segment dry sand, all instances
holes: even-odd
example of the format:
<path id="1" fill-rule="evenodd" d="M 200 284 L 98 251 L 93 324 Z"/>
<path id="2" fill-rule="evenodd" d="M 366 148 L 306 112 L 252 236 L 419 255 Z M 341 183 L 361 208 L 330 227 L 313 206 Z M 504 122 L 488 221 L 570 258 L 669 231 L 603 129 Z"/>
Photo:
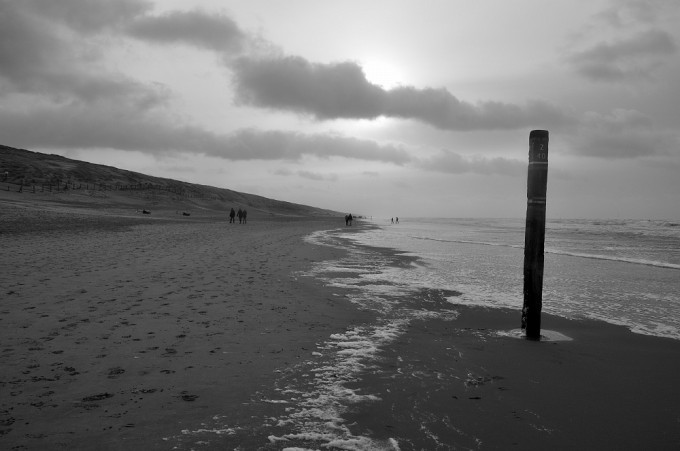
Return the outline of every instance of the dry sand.
<path id="1" fill-rule="evenodd" d="M 1 202 L 0 244 L 4 253 L 0 265 L 0 331 L 2 367 L 0 377 L 0 449 L 171 449 L 174 442 L 163 439 L 179 436 L 184 428 L 194 430 L 217 414 L 223 424 L 248 424 L 248 418 L 275 416 L 281 407 L 261 401 L 283 371 L 311 357 L 318 343 L 354 324 L 371 321 L 372 314 L 358 309 L 345 299 L 340 288 L 329 289 L 317 280 L 296 275 L 313 262 L 339 258 L 343 250 L 303 243 L 302 238 L 313 231 L 344 226 L 342 219 L 288 218 L 253 214 L 246 225 L 230 225 L 222 218 L 195 220 L 167 215 L 155 218 Z M 459 318 L 416 322 L 380 357 L 384 371 L 373 371 L 358 381 L 381 399 L 357 405 L 345 419 L 355 434 L 387 439 L 398 436 L 400 449 L 680 449 L 680 391 L 676 385 L 680 368 L 680 342 L 636 335 L 623 328 L 590 321 L 572 321 L 544 316 L 544 326 L 570 336 L 572 341 L 534 342 L 499 336 L 494 331 L 516 328 L 520 312 L 457 306 Z M 200 449 L 283 449 L 286 443 L 270 443 L 254 423 L 251 436 L 215 443 Z M 437 444 L 408 438 L 422 436 L 424 426 L 439 438 Z M 400 377 L 391 366 L 397 362 L 401 370 L 411 368 L 419 377 Z M 413 411 L 431 412 L 431 417 L 414 422 Z"/>

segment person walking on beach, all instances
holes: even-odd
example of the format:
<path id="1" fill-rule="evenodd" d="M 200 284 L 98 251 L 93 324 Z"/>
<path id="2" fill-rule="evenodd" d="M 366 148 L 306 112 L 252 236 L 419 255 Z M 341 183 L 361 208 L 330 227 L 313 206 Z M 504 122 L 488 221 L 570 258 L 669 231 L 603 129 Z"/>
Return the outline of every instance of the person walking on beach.
<path id="1" fill-rule="evenodd" d="M 229 215 L 230 219 L 229 223 L 235 223 L 235 218 L 236 214 L 234 209 L 232 207 Z"/>
<path id="2" fill-rule="evenodd" d="M 244 208 L 242 212 L 242 217 L 243 223 L 244 225 L 247 221 L 247 210 L 245 209 Z"/>
<path id="3" fill-rule="evenodd" d="M 243 213 L 241 209 L 240 207 L 237 213 L 237 216 L 239 220 L 239 224 L 243 223 L 242 222 Z"/>

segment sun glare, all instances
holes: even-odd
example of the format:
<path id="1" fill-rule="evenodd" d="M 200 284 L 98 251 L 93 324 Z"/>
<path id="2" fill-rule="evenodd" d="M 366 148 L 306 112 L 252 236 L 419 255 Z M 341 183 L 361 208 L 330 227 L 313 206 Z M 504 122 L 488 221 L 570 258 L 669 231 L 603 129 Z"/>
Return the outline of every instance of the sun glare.
<path id="1" fill-rule="evenodd" d="M 399 70 L 396 66 L 385 61 L 377 60 L 368 60 L 361 63 L 362 68 L 368 81 L 372 83 L 380 86 L 386 89 L 391 89 L 398 86 L 406 84 L 401 70 Z"/>

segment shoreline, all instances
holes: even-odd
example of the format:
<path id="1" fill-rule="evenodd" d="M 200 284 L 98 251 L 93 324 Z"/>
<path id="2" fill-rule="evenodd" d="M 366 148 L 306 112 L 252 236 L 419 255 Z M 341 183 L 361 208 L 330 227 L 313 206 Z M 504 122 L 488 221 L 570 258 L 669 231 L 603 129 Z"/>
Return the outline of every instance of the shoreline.
<path id="1" fill-rule="evenodd" d="M 680 340 L 639 334 L 623 326 L 590 319 L 570 319 L 543 313 L 542 329 L 553 338 L 536 342 L 517 338 L 516 331 L 520 322 L 520 310 L 455 304 L 456 293 L 425 289 L 400 294 L 381 287 L 387 304 L 393 304 L 396 297 L 411 298 L 387 310 L 379 311 L 377 325 L 400 323 L 398 336 L 384 342 L 377 340 L 378 354 L 359 362 L 367 368 L 356 381 L 349 380 L 343 387 L 370 399 L 366 402 L 347 403 L 347 410 L 335 427 L 346 427 L 342 443 L 365 443 L 355 449 L 555 449 L 676 449 L 680 444 L 680 407 L 676 402 L 680 393 L 676 381 L 680 366 Z M 360 245 L 360 257 L 345 262 L 347 268 L 357 269 L 357 260 L 372 258 L 363 253 L 368 248 L 385 257 L 390 267 L 407 267 L 418 259 L 395 250 Z M 344 274 L 331 265 L 324 280 L 340 280 L 339 286 L 347 286 L 346 278 L 356 278 L 357 274 Z M 353 288 L 359 291 L 372 290 L 365 282 L 357 282 Z M 397 312 L 399 308 L 417 314 Z M 369 275 L 375 270 L 368 268 L 365 273 Z M 417 309 L 428 309 L 424 315 Z"/>
<path id="2" fill-rule="evenodd" d="M 341 396 L 339 405 L 331 399 L 326 407 L 339 408 L 328 420 L 351 449 L 454 449 L 676 449 L 680 444 L 677 374 L 680 369 L 680 341 L 635 334 L 624 327 L 590 320 L 570 320 L 543 314 L 543 328 L 565 334 L 573 340 L 532 342 L 497 334 L 518 327 L 520 311 L 458 305 L 445 301 L 456 294 L 427 290 L 392 296 L 391 311 L 382 311 L 356 296 L 371 287 L 330 282 L 371 270 L 370 258 L 382 258 L 388 265 L 409 266 L 414 258 L 391 249 L 360 247 L 362 254 L 348 259 L 352 247 L 340 240 L 338 247 L 318 246 L 302 239 L 313 232 L 324 230 L 359 230 L 372 224 L 345 229 L 341 218 L 253 217 L 246 226 L 212 221 L 192 222 L 155 220 L 149 224 L 133 225 L 128 218 L 91 230 L 86 227 L 53 233 L 33 232 L 13 235 L 3 242 L 13 259 L 4 261 L 1 274 L 4 301 L 0 315 L 3 366 L 0 415 L 0 445 L 7 449 L 278 449 L 306 445 L 313 449 L 330 442 L 283 420 L 311 420 L 314 397 Z M 401 317 L 400 301 L 411 311 L 420 309 L 442 314 Z M 374 353 L 363 340 L 362 332 L 377 340 Z M 336 266 L 342 262 L 357 266 L 349 273 Z M 329 261 L 320 273 L 309 269 Z M 345 374 L 342 363 L 356 365 Z"/>

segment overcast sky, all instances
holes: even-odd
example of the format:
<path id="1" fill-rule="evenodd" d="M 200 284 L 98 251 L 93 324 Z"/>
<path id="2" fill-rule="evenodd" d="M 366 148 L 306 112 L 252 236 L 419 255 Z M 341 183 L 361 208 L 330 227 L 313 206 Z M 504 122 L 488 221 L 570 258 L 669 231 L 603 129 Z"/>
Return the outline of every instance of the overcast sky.
<path id="1" fill-rule="evenodd" d="M 247 0 L 0 0 L 0 143 L 161 176 L 374 217 L 524 217 L 526 209 L 526 176 L 529 132 L 534 129 L 550 130 L 548 216 L 554 218 L 680 218 L 680 2 L 676 0 L 493 0 Z"/>

